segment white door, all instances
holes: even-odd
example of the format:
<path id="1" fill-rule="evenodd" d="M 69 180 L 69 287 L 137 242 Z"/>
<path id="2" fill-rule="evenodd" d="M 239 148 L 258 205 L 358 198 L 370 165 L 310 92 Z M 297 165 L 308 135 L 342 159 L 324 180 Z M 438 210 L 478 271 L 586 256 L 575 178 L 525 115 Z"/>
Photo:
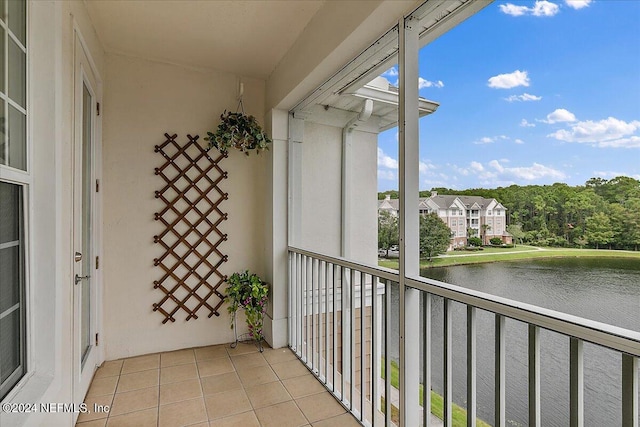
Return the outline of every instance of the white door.
<path id="1" fill-rule="evenodd" d="M 97 117 L 96 80 L 87 55 L 80 40 L 76 34 L 75 49 L 74 98 L 74 141 L 73 200 L 73 258 L 74 272 L 73 289 L 74 323 L 73 374 L 74 402 L 78 403 L 83 402 L 98 361 L 96 346 L 98 291 L 96 273 L 97 238 L 96 217 L 96 131 Z"/>

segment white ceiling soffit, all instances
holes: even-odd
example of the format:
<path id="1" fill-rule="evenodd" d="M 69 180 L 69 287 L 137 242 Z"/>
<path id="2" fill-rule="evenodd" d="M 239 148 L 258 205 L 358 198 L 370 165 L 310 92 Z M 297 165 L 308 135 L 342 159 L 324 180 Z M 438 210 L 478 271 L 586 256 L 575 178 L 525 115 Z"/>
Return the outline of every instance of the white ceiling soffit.
<path id="1" fill-rule="evenodd" d="M 396 26 L 375 42 L 306 98 L 293 108 L 294 113 L 303 111 L 315 104 L 331 105 L 336 103 L 341 93 L 352 92 L 363 86 L 397 63 L 398 43 L 398 32 Z M 424 46 L 490 4 L 494 0 L 427 0 L 411 14 L 419 20 L 420 30 L 420 47 Z"/>
<path id="2" fill-rule="evenodd" d="M 264 79 L 268 77 L 325 1 L 316 0 L 298 1 L 246 1 L 242 0 L 222 1 L 174 1 L 142 0 L 136 1 L 84 0 L 99 37 L 106 51 L 158 61 L 200 68 L 220 70 L 236 74 Z"/>

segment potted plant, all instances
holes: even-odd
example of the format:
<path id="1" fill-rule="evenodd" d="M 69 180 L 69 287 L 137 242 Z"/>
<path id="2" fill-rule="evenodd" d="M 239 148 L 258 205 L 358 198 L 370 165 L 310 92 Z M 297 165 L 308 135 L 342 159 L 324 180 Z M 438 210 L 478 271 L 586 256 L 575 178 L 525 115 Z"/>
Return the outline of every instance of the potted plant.
<path id="1" fill-rule="evenodd" d="M 215 148 L 223 153 L 227 153 L 230 148 L 234 148 L 244 152 L 248 157 L 250 150 L 257 150 L 258 153 L 263 150 L 268 149 L 268 146 L 272 141 L 264 132 L 254 116 L 246 115 L 243 111 L 234 113 L 225 111 L 220 117 L 222 121 L 219 125 L 215 133 L 207 132 L 208 136 L 204 139 L 210 143 L 208 149 Z"/>
<path id="2" fill-rule="evenodd" d="M 268 285 L 257 275 L 246 270 L 242 272 L 232 274 L 227 280 L 226 297 L 229 303 L 228 311 L 231 316 L 231 328 L 234 328 L 236 313 L 240 308 L 244 309 L 249 332 L 249 338 L 259 342 L 264 338 L 262 333 L 263 323 L 263 319 L 268 299 Z M 236 332 L 236 345 L 238 341 L 237 332 Z"/>

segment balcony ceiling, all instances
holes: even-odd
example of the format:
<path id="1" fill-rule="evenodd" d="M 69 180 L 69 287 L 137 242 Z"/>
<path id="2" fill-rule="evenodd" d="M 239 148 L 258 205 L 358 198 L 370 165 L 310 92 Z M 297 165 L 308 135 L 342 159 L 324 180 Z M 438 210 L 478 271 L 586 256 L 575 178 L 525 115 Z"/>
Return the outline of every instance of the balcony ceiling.
<path id="1" fill-rule="evenodd" d="M 85 2 L 99 37 L 106 51 L 170 63 L 224 71 L 245 76 L 266 79 L 325 2 L 317 0 L 297 1 L 246 1 L 242 0 L 224 1 L 129 1 L 94 0 Z"/>

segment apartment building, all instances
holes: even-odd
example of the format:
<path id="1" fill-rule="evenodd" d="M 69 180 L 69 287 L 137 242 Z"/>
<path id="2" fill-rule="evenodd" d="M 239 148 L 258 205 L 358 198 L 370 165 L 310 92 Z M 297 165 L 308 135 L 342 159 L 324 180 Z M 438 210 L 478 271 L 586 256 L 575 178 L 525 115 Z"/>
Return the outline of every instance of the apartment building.
<path id="1" fill-rule="evenodd" d="M 482 238 L 485 244 L 495 237 L 499 237 L 505 243 L 512 243 L 512 237 L 506 230 L 507 223 L 506 214 L 506 209 L 499 201 L 478 196 L 439 195 L 434 190 L 430 197 L 419 198 L 418 209 L 421 214 L 436 212 L 452 231 L 451 249 L 466 245 L 468 237 L 478 236 Z M 399 208 L 397 199 L 391 199 L 388 195 L 385 199 L 379 202 L 378 211 L 387 211 L 394 215 L 398 214 Z"/>

